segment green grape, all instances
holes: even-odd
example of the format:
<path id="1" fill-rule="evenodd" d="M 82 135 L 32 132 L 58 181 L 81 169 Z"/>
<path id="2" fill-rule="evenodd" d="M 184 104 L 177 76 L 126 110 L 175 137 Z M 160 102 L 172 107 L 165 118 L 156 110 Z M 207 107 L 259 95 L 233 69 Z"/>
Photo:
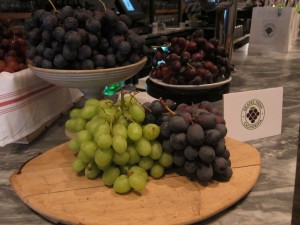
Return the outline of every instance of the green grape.
<path id="1" fill-rule="evenodd" d="M 81 110 L 77 108 L 73 109 L 70 111 L 70 118 L 74 119 L 80 117 Z"/>
<path id="2" fill-rule="evenodd" d="M 127 134 L 130 139 L 134 141 L 137 141 L 141 139 L 142 137 L 142 126 L 139 124 L 135 122 L 133 122 L 129 124 L 127 130 Z"/>
<path id="3" fill-rule="evenodd" d="M 113 101 L 109 99 L 104 99 L 102 100 L 101 100 L 98 102 L 99 108 L 105 108 L 109 107 L 113 105 Z"/>
<path id="4" fill-rule="evenodd" d="M 128 164 L 134 164 L 139 162 L 141 157 L 138 153 L 134 145 L 130 144 L 130 146 L 129 144 L 126 151 L 129 153 L 129 157 Z"/>
<path id="5" fill-rule="evenodd" d="M 152 150 L 152 148 L 150 142 L 145 138 L 143 137 L 135 143 L 135 147 L 138 153 L 142 156 L 149 156 L 151 154 Z"/>
<path id="6" fill-rule="evenodd" d="M 150 142 L 151 144 L 152 150 L 150 156 L 152 159 L 156 160 L 160 158 L 163 152 L 162 146 L 160 142 L 158 141 L 152 141 Z"/>
<path id="7" fill-rule="evenodd" d="M 126 152 L 120 153 L 115 152 L 113 158 L 113 162 L 118 165 L 126 165 L 124 164 L 128 163 L 129 157 L 129 153 L 125 151 Z"/>
<path id="8" fill-rule="evenodd" d="M 154 160 L 151 158 L 147 156 L 143 157 L 142 157 L 139 162 L 138 165 L 143 168 L 143 169 L 147 171 L 148 170 L 153 166 Z"/>
<path id="9" fill-rule="evenodd" d="M 140 191 L 139 192 L 143 190 L 144 189 L 146 185 L 146 181 L 143 176 L 137 173 L 135 173 L 129 176 L 129 183 L 132 188 L 136 191 Z"/>
<path id="10" fill-rule="evenodd" d="M 117 109 L 116 107 L 112 107 L 110 108 L 100 108 L 98 114 L 98 115 L 100 118 L 104 118 L 108 123 L 112 123 L 117 117 Z"/>
<path id="11" fill-rule="evenodd" d="M 130 106 L 129 110 L 131 118 L 136 122 L 139 122 L 140 123 L 144 121 L 145 117 L 145 110 L 142 106 L 138 105 L 134 105 Z"/>
<path id="12" fill-rule="evenodd" d="M 68 147 L 74 151 L 75 153 L 79 152 L 80 148 L 80 145 L 77 139 L 78 138 L 72 138 L 68 143 Z"/>
<path id="13" fill-rule="evenodd" d="M 95 139 L 96 137 L 101 135 L 104 134 L 110 134 L 110 127 L 109 123 L 105 122 L 104 123 L 100 123 L 96 128 L 95 127 L 94 134 Z"/>
<path id="14" fill-rule="evenodd" d="M 127 138 L 127 130 L 125 126 L 121 124 L 118 124 L 118 123 L 114 125 L 112 129 L 112 134 L 115 135 L 120 135 L 126 138 Z"/>
<path id="15" fill-rule="evenodd" d="M 113 149 L 111 148 L 109 148 L 104 150 L 102 149 L 98 149 L 95 154 L 94 161 L 95 159 L 95 162 L 100 169 L 104 169 L 105 168 L 111 163 L 114 153 Z"/>
<path id="16" fill-rule="evenodd" d="M 166 168 L 167 168 L 171 166 L 172 166 L 173 162 L 173 158 L 172 154 L 166 153 L 164 152 L 160 158 L 159 159 L 159 163 Z"/>
<path id="17" fill-rule="evenodd" d="M 112 141 L 113 139 L 111 135 L 109 134 L 103 134 L 101 135 L 95 136 L 95 138 L 94 139 L 98 146 L 102 149 L 106 149 L 111 147 L 112 145 Z"/>
<path id="18" fill-rule="evenodd" d="M 127 128 L 129 123 L 128 122 L 126 118 L 122 115 L 120 115 L 116 121 L 115 123 L 117 124 L 121 124 Z"/>
<path id="19" fill-rule="evenodd" d="M 78 141 L 80 144 L 87 141 L 91 141 L 93 140 L 93 136 L 90 132 L 86 130 L 82 130 L 82 131 L 77 132 L 76 137 Z"/>
<path id="20" fill-rule="evenodd" d="M 85 163 L 89 163 L 93 160 L 81 151 L 79 151 L 77 155 L 77 158 L 81 160 L 81 161 Z"/>
<path id="21" fill-rule="evenodd" d="M 142 175 L 146 182 L 148 179 L 148 174 L 145 169 L 139 166 L 134 166 L 129 169 L 129 173 L 130 175 L 136 173 Z"/>
<path id="22" fill-rule="evenodd" d="M 66 121 L 65 126 L 66 129 L 71 132 L 76 132 L 75 125 L 76 127 L 76 119 L 70 119 Z"/>
<path id="23" fill-rule="evenodd" d="M 128 95 L 126 96 L 124 96 L 124 105 L 127 107 L 131 107 L 129 106 L 133 105 L 137 104 L 137 101 L 135 97 Z"/>
<path id="24" fill-rule="evenodd" d="M 81 143 L 80 147 L 80 151 L 86 155 L 86 156 L 90 158 L 94 158 L 97 148 L 97 144 L 92 141 L 86 141 L 82 143 Z"/>
<path id="25" fill-rule="evenodd" d="M 143 136 L 149 140 L 154 140 L 159 136 L 160 132 L 160 127 L 158 125 L 154 124 L 148 124 L 143 127 Z"/>
<path id="26" fill-rule="evenodd" d="M 87 163 L 84 162 L 78 158 L 76 158 L 72 163 L 72 169 L 77 173 L 78 173 L 82 171 L 86 168 L 87 164 Z"/>
<path id="27" fill-rule="evenodd" d="M 164 168 L 161 164 L 157 163 L 153 163 L 155 164 L 151 167 L 150 172 L 151 176 L 156 179 L 157 179 L 161 178 L 164 174 Z"/>
<path id="28" fill-rule="evenodd" d="M 113 149 L 118 153 L 124 153 L 126 151 L 127 147 L 127 142 L 126 138 L 123 138 L 125 137 L 119 135 L 115 135 L 114 137 L 113 135 L 112 145 Z"/>
<path id="29" fill-rule="evenodd" d="M 130 191 L 131 187 L 129 183 L 129 180 L 127 175 L 120 175 L 120 176 L 116 178 L 114 183 L 113 185 L 113 189 L 114 189 L 116 193 L 123 194 L 124 194 Z"/>
<path id="30" fill-rule="evenodd" d="M 94 120 L 93 119 L 86 123 L 86 130 L 87 130 L 93 134 L 94 134 L 97 128 L 100 124 L 105 122 L 105 120 L 100 118 Z"/>
<path id="31" fill-rule="evenodd" d="M 87 99 L 85 102 L 84 106 L 93 105 L 97 106 L 98 108 L 99 104 L 99 101 L 98 100 L 94 98 L 89 98 L 91 99 Z"/>
<path id="32" fill-rule="evenodd" d="M 89 179 L 94 179 L 99 176 L 100 172 L 100 170 L 95 163 L 89 163 L 85 169 L 85 176 Z"/>
<path id="33" fill-rule="evenodd" d="M 119 168 L 114 166 L 111 166 L 104 170 L 102 177 L 102 180 L 104 184 L 108 186 L 112 186 L 114 183 L 116 179 L 116 178 L 120 176 L 120 170 Z"/>
<path id="34" fill-rule="evenodd" d="M 96 115 L 98 110 L 97 109 L 97 105 L 86 105 L 85 107 L 81 109 L 81 111 L 80 115 L 83 119 L 87 120 L 90 120 L 92 118 Z"/>
<path id="35" fill-rule="evenodd" d="M 80 131 L 85 130 L 86 122 L 84 119 L 79 117 L 80 118 L 76 118 L 75 121 L 75 128 L 74 126 L 75 132 L 79 132 Z"/>

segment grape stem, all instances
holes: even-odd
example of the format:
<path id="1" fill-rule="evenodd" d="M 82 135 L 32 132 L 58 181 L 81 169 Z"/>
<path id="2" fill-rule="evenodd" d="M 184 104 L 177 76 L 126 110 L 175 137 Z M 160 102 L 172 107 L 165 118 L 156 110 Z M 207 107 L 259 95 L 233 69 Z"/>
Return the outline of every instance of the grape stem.
<path id="1" fill-rule="evenodd" d="M 160 102 L 169 113 L 173 116 L 177 115 L 176 114 L 175 112 L 171 110 L 168 106 L 163 100 L 160 96 L 159 100 Z"/>
<path id="2" fill-rule="evenodd" d="M 55 6 L 51 0 L 48 0 L 48 1 L 51 5 L 52 6 L 55 13 L 58 12 L 58 11 Z"/>
<path id="3" fill-rule="evenodd" d="M 104 6 L 104 11 L 108 10 L 107 9 L 105 3 L 101 0 L 98 1 L 102 4 L 103 8 Z"/>

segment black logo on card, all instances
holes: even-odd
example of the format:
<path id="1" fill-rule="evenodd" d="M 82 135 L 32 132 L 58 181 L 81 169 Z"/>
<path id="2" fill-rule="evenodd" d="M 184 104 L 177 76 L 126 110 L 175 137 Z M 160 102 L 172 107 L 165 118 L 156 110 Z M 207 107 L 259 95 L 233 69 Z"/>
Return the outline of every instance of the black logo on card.
<path id="1" fill-rule="evenodd" d="M 276 27 L 275 25 L 271 23 L 268 23 L 264 25 L 262 29 L 262 33 L 264 37 L 269 38 L 273 37 L 275 35 L 276 31 Z"/>
<path id="2" fill-rule="evenodd" d="M 253 99 L 249 101 L 243 106 L 241 113 L 241 121 L 244 127 L 249 130 L 253 130 L 259 127 L 262 123 L 264 119 L 265 114 L 265 110 L 264 106 L 261 101 L 260 101 L 256 99 Z"/>

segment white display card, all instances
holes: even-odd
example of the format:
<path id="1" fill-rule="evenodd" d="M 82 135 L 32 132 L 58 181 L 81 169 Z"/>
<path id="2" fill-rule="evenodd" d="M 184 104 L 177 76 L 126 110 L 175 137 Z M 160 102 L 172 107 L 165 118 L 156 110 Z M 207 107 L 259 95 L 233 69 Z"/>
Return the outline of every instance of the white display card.
<path id="1" fill-rule="evenodd" d="M 226 122 L 226 126 L 228 130 L 227 136 L 242 141 L 248 141 L 280 134 L 282 125 L 282 116 L 283 94 L 283 90 L 282 86 L 277 88 L 273 88 L 225 94 L 223 95 L 224 103 L 224 117 Z"/>

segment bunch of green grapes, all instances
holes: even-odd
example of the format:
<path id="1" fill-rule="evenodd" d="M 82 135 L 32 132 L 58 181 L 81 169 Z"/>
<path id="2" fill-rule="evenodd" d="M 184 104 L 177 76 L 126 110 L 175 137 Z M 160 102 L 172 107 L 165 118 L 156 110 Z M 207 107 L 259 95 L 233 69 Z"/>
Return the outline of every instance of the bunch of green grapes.
<path id="1" fill-rule="evenodd" d="M 78 173 L 84 172 L 87 178 L 92 179 L 101 177 L 105 185 L 112 187 L 117 193 L 121 194 L 129 192 L 130 190 L 141 191 L 145 188 L 149 175 L 156 179 L 158 179 L 164 175 L 165 169 L 172 166 L 173 162 L 173 158 L 172 154 L 164 153 L 161 143 L 157 140 L 160 133 L 160 127 L 153 123 L 149 123 L 145 122 L 145 108 L 131 95 L 122 95 L 122 99 L 115 103 L 110 100 L 104 100 L 90 99 L 86 101 L 84 107 L 80 109 L 75 107 L 70 113 L 70 119 L 66 121 L 65 126 L 68 131 L 76 133 L 75 137 L 70 140 L 69 146 L 76 154 L 76 158 L 73 162 L 72 166 L 74 171 Z"/>

